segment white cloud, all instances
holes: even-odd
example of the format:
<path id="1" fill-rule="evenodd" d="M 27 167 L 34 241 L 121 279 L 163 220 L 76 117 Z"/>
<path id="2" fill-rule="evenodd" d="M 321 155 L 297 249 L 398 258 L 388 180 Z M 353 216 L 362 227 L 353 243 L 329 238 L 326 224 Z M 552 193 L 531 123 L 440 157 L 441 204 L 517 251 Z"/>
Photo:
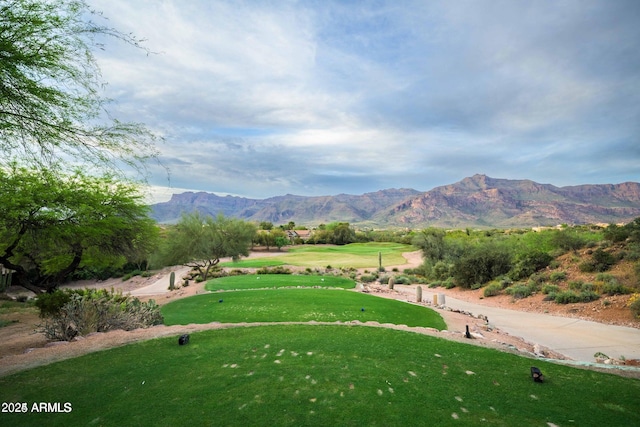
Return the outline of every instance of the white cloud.
<path id="1" fill-rule="evenodd" d="M 374 191 L 386 186 L 426 189 L 477 173 L 566 184 L 631 180 L 640 175 L 640 153 L 635 148 L 640 130 L 640 29 L 632 18 L 640 6 L 596 0 L 581 2 L 403 2 L 347 3 L 339 1 L 247 2 L 94 0 L 90 3 L 103 10 L 116 28 L 147 38 L 152 55 L 109 41 L 107 51 L 97 53 L 117 115 L 145 123 L 165 136 L 167 142 L 159 147 L 176 186 L 259 197 L 288 193 L 321 194 Z M 604 159 L 601 147 L 611 147 Z"/>

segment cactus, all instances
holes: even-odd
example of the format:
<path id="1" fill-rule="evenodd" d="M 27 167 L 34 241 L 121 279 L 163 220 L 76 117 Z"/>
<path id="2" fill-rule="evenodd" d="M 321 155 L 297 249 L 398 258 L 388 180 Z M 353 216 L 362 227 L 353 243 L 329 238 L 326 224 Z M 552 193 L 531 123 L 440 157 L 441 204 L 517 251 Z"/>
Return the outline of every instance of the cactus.
<path id="1" fill-rule="evenodd" d="M 388 288 L 391 290 L 395 289 L 394 288 L 394 278 L 392 277 L 390 277 L 388 281 Z"/>
<path id="2" fill-rule="evenodd" d="M 380 251 L 378 254 L 379 261 L 379 265 L 378 270 L 380 272 L 384 272 L 385 270 L 385 269 L 382 264 L 382 254 Z"/>
<path id="3" fill-rule="evenodd" d="M 422 288 L 421 286 L 417 286 L 416 291 L 416 302 L 422 302 Z"/>
<path id="4" fill-rule="evenodd" d="M 175 272 L 172 271 L 170 274 L 169 283 L 169 290 L 174 290 L 175 288 Z"/>

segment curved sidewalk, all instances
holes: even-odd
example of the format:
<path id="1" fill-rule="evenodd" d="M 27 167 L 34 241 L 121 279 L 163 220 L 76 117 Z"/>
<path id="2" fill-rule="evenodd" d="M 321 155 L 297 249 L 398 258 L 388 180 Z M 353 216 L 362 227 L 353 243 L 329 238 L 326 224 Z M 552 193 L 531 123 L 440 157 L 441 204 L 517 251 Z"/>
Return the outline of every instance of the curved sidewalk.
<path id="1" fill-rule="evenodd" d="M 613 358 L 640 359 L 640 330 L 635 328 L 604 324 L 585 320 L 512 310 L 486 306 L 459 300 L 446 296 L 445 301 L 447 307 L 472 313 L 476 315 L 482 314 L 488 317 L 489 324 L 513 336 L 520 337 L 533 344 L 539 344 L 560 353 L 573 360 L 593 362 L 595 352 L 601 352 Z M 424 300 L 432 300 L 434 293 L 426 291 L 423 295 Z"/>
<path id="2" fill-rule="evenodd" d="M 150 285 L 131 291 L 129 295 L 136 296 L 146 296 L 159 295 L 164 294 L 169 292 L 169 278 L 170 272 L 154 283 Z M 176 284 L 179 284 L 181 277 L 188 273 L 192 269 L 189 267 L 181 267 L 175 271 L 176 280 Z"/>

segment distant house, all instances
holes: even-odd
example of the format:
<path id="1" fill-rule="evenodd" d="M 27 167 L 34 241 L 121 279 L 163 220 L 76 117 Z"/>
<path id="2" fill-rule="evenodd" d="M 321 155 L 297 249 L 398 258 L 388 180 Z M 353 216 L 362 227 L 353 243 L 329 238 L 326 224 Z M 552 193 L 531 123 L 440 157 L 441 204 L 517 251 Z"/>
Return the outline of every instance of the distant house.
<path id="1" fill-rule="evenodd" d="M 286 233 L 288 238 L 290 239 L 292 243 L 297 239 L 304 241 L 308 240 L 311 236 L 312 232 L 311 230 L 285 230 Z"/>

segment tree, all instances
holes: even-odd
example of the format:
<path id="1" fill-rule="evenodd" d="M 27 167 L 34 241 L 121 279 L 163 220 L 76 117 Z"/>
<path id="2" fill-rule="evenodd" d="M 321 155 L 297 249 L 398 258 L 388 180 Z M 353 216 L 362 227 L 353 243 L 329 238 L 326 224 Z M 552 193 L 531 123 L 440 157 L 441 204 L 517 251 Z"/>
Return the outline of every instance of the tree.
<path id="1" fill-rule="evenodd" d="M 416 234 L 412 242 L 414 246 L 419 247 L 422 251 L 424 259 L 432 261 L 434 263 L 443 259 L 446 253 L 445 238 L 446 234 L 444 230 L 433 228 L 427 228 Z"/>
<path id="2" fill-rule="evenodd" d="M 463 288 L 470 288 L 476 284 L 483 284 L 499 276 L 507 273 L 511 268 L 511 255 L 507 249 L 496 245 L 492 243 L 486 243 L 468 248 L 462 256 L 456 260 L 451 272 L 457 284 Z"/>
<path id="3" fill-rule="evenodd" d="M 259 229 L 261 230 L 265 230 L 269 231 L 273 229 L 274 226 L 272 222 L 266 221 L 261 221 L 259 225 Z"/>
<path id="4" fill-rule="evenodd" d="M 36 171 L 12 164 L 7 168 L 0 168 L 0 265 L 14 271 L 12 283 L 38 293 L 53 291 L 78 269 L 94 267 L 119 267 L 128 262 L 135 262 L 147 256 L 153 249 L 154 238 L 157 234 L 156 223 L 147 216 L 148 210 L 136 185 L 116 180 L 108 176 L 99 178 L 87 176 L 79 171 L 67 175 L 46 169 Z"/>
<path id="5" fill-rule="evenodd" d="M 355 232 L 350 226 L 349 223 L 333 223 L 326 227 L 331 231 L 332 235 L 330 242 L 337 245 L 343 245 L 355 242 L 356 239 Z"/>
<path id="6" fill-rule="evenodd" d="M 278 250 L 279 252 L 283 246 L 285 246 L 290 243 L 289 239 L 287 237 L 283 236 L 279 236 L 274 239 L 274 244 L 277 246 Z"/>
<path id="7" fill-rule="evenodd" d="M 123 163 L 139 167 L 148 157 L 155 157 L 154 136 L 140 124 L 119 121 L 110 117 L 106 111 L 108 100 L 99 94 L 104 83 L 100 79 L 100 71 L 92 52 L 92 48 L 104 48 L 99 41 L 109 36 L 139 48 L 141 41 L 130 35 L 96 23 L 86 18 L 101 18 L 98 13 L 91 10 L 84 0 L 0 0 L 0 148 L 4 154 L 1 160 L 18 158 L 35 166 L 50 166 L 63 167 L 70 157 L 101 167 L 115 170 L 117 165 Z"/>
<path id="8" fill-rule="evenodd" d="M 219 215 L 215 218 L 200 213 L 196 211 L 189 214 L 184 214 L 176 226 L 169 230 L 163 246 L 161 260 L 166 265 L 180 264 L 197 269 L 202 279 L 206 280 L 213 268 L 217 266 L 221 258 L 230 257 L 235 260 L 243 256 L 248 256 L 252 239 L 256 231 L 256 225 L 237 219 L 229 218 Z"/>

